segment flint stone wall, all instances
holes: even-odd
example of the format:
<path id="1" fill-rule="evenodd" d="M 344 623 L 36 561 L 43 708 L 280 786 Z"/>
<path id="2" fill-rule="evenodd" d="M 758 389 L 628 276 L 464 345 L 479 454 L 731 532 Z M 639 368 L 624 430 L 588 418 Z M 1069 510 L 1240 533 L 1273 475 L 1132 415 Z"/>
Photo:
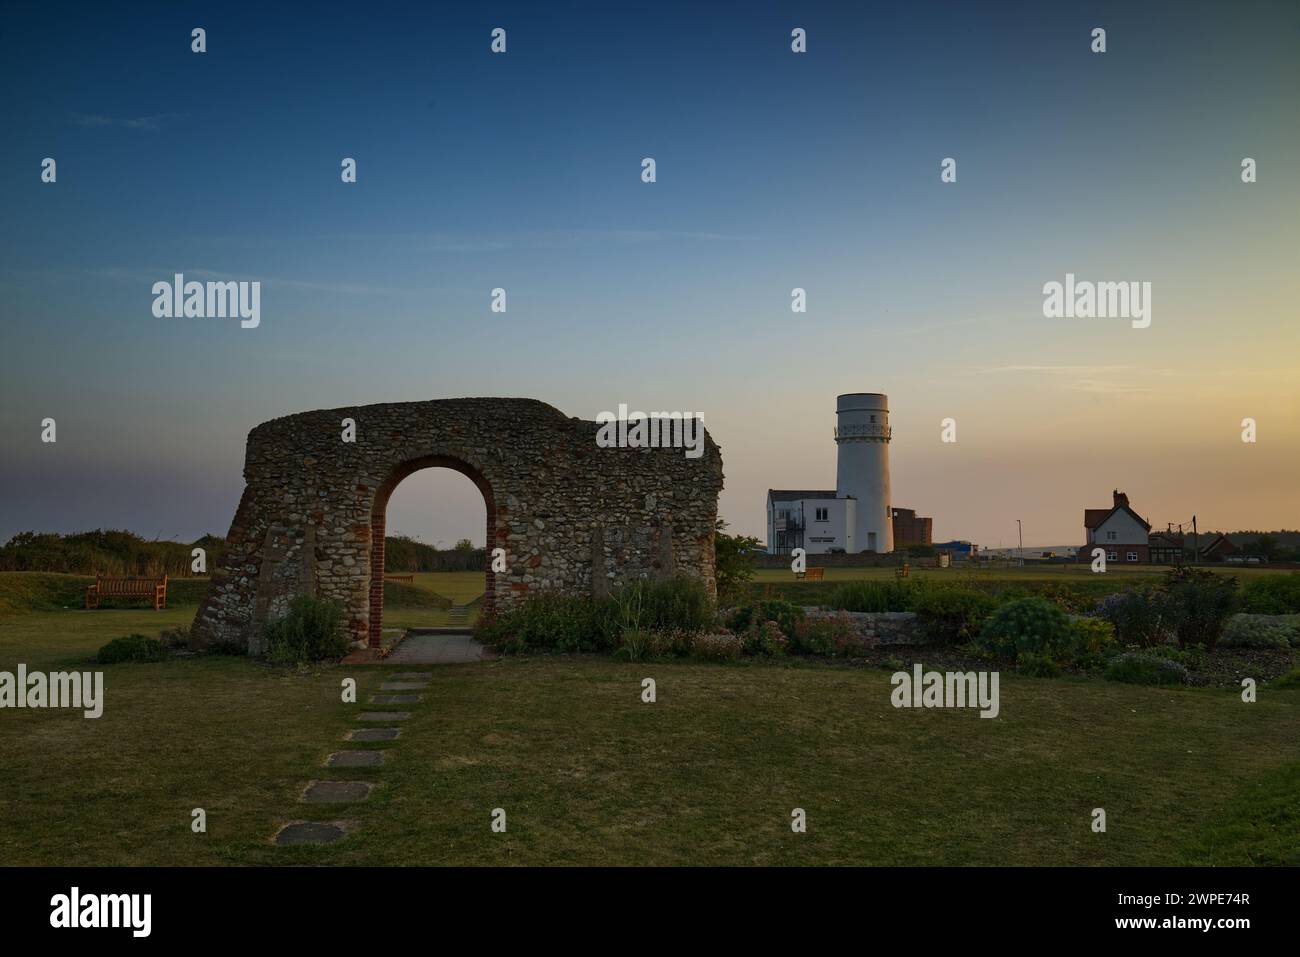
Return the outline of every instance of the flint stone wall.
<path id="1" fill-rule="evenodd" d="M 352 637 L 377 646 L 382 622 L 384 515 L 389 495 L 402 478 L 422 468 L 445 465 L 469 476 L 483 492 L 487 508 L 487 562 L 494 548 L 505 548 L 505 572 L 488 572 L 483 614 L 490 617 L 543 589 L 581 595 L 603 594 L 627 580 L 683 574 L 700 579 L 715 594 L 714 529 L 723 477 L 720 449 L 706 433 L 702 458 L 687 459 L 682 448 L 632 449 L 597 447 L 597 423 L 568 417 L 545 403 L 529 399 L 478 398 L 374 405 L 303 413 L 266 422 L 249 433 L 244 472 L 246 486 L 227 538 L 227 548 L 192 627 L 197 646 L 231 641 L 260 654 L 263 623 L 282 614 L 294 595 L 309 594 L 337 601 L 344 608 Z M 355 420 L 355 443 L 342 442 L 344 418 Z"/>
<path id="2" fill-rule="evenodd" d="M 883 645 L 911 645 L 926 643 L 917 625 L 915 612 L 868 613 L 837 611 L 811 606 L 803 606 L 805 617 L 810 620 L 844 617 L 851 621 L 858 634 L 864 638 L 877 640 Z"/>

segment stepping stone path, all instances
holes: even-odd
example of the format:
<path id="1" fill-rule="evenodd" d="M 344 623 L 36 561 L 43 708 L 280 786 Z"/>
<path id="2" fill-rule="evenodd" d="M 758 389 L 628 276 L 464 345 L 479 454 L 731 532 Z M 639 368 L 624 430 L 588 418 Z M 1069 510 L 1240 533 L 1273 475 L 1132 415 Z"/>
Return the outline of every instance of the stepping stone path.
<path id="1" fill-rule="evenodd" d="M 334 752 L 327 757 L 326 765 L 332 767 L 373 767 L 383 764 L 385 756 L 383 751 L 357 749 Z"/>
<path id="2" fill-rule="evenodd" d="M 367 782 L 347 781 L 310 781 L 300 798 L 307 803 L 340 803 L 364 800 L 369 797 L 373 784 Z"/>
<path id="3" fill-rule="evenodd" d="M 395 740 L 400 736 L 401 730 L 397 728 L 365 728 L 352 730 L 345 736 L 345 740 L 360 742 L 374 742 Z"/>
<path id="4" fill-rule="evenodd" d="M 468 607 L 464 605 L 454 605 L 450 609 L 448 615 L 448 625 L 452 627 L 457 627 L 467 625 L 468 621 Z"/>
<path id="5" fill-rule="evenodd" d="M 273 836 L 274 843 L 279 846 L 321 845 L 333 843 L 344 838 L 350 829 L 344 822 L 299 822 L 288 822 Z M 309 780 L 299 799 L 306 803 L 343 803 L 363 801 L 369 798 L 375 786 L 372 782 Z M 386 751 L 357 748 L 332 752 L 325 759 L 326 767 L 345 768 L 370 768 L 382 766 L 386 760 Z M 425 690 L 432 672 L 401 672 L 391 676 L 394 680 L 381 683 L 380 691 L 415 692 Z M 355 728 L 345 735 L 345 740 L 353 742 L 395 741 L 400 737 L 401 729 L 394 727 Z M 360 722 L 394 722 L 407 720 L 413 712 L 365 711 L 356 716 Z M 415 703 L 423 701 L 423 694 L 376 694 L 371 696 L 371 702 L 379 704 Z"/>
<path id="6" fill-rule="evenodd" d="M 282 846 L 313 844 L 329 844 L 341 839 L 347 834 L 347 827 L 341 822 L 324 823 L 312 822 L 289 822 L 274 837 L 276 844 Z"/>

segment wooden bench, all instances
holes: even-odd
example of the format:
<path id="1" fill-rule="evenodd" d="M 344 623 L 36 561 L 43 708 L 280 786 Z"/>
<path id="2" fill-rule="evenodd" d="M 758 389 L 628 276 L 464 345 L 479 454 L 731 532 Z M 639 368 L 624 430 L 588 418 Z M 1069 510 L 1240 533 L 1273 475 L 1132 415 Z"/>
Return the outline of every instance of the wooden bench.
<path id="1" fill-rule="evenodd" d="M 825 567 L 808 567 L 804 573 L 795 573 L 798 579 L 809 581 L 820 581 L 824 580 Z"/>
<path id="2" fill-rule="evenodd" d="M 385 581 L 394 581 L 408 583 L 413 583 L 413 575 L 406 574 L 408 575 L 385 575 Z"/>
<path id="3" fill-rule="evenodd" d="M 95 584 L 87 587 L 85 602 L 86 609 L 97 609 L 102 598 L 124 598 L 152 600 L 155 611 L 166 608 L 167 575 L 160 578 L 116 578 L 97 576 Z"/>

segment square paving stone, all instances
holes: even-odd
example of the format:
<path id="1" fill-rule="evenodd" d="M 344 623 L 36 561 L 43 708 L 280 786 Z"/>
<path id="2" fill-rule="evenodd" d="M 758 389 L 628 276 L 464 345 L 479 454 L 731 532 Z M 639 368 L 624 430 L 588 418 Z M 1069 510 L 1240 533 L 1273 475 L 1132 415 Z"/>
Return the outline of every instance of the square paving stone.
<path id="1" fill-rule="evenodd" d="M 342 839 L 347 833 L 347 828 L 343 822 L 289 822 L 274 837 L 275 844 L 282 846 L 313 844 L 328 844 Z"/>
<path id="2" fill-rule="evenodd" d="M 417 691 L 427 689 L 428 682 L 404 681 L 395 681 L 381 684 L 380 691 Z"/>
<path id="3" fill-rule="evenodd" d="M 423 695 L 413 694 L 393 694 L 383 695 L 371 695 L 370 702 L 376 704 L 386 704 L 384 705 L 417 703 L 423 700 Z"/>
<path id="4" fill-rule="evenodd" d="M 374 767 L 384 763 L 384 752 L 368 750 L 347 750 L 330 753 L 325 764 L 332 767 Z"/>
<path id="5" fill-rule="evenodd" d="M 373 784 L 365 782 L 345 781 L 310 781 L 302 794 L 302 800 L 309 803 L 339 803 L 365 800 L 369 797 Z"/>
<path id="6" fill-rule="evenodd" d="M 398 712 L 368 711 L 361 713 L 358 717 L 359 721 L 375 722 L 396 721 L 406 720 L 411 716 L 411 712 Z"/>
<path id="7" fill-rule="evenodd" d="M 389 741 L 397 739 L 401 732 L 399 728 L 366 728 L 352 730 L 347 734 L 345 739 L 350 741 L 367 742 Z"/>

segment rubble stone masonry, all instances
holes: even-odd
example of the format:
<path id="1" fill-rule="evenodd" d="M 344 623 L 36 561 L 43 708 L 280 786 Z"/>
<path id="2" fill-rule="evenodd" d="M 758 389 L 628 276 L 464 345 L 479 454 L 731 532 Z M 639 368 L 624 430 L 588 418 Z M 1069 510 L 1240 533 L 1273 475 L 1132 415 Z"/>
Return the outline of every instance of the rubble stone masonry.
<path id="1" fill-rule="evenodd" d="M 568 417 L 545 403 L 532 399 L 472 398 L 386 404 L 308 412 L 264 422 L 249 434 L 244 472 L 246 486 L 227 538 L 227 548 L 195 620 L 192 637 L 200 648 L 217 641 L 234 642 L 259 655 L 264 622 L 283 614 L 292 596 L 303 593 L 334 600 L 344 608 L 352 638 L 378 645 L 382 626 L 385 513 L 389 495 L 402 479 L 419 469 L 443 465 L 466 474 L 485 495 L 487 562 L 495 548 L 505 548 L 506 572 L 493 574 L 489 566 L 482 614 L 489 617 L 542 590 L 597 596 L 631 579 L 682 574 L 697 577 L 715 592 L 714 528 L 723 476 L 719 447 L 706 435 L 704 456 L 689 460 L 681 448 L 599 448 L 596 443 L 597 423 Z M 343 442 L 344 419 L 355 420 L 355 442 Z"/>

